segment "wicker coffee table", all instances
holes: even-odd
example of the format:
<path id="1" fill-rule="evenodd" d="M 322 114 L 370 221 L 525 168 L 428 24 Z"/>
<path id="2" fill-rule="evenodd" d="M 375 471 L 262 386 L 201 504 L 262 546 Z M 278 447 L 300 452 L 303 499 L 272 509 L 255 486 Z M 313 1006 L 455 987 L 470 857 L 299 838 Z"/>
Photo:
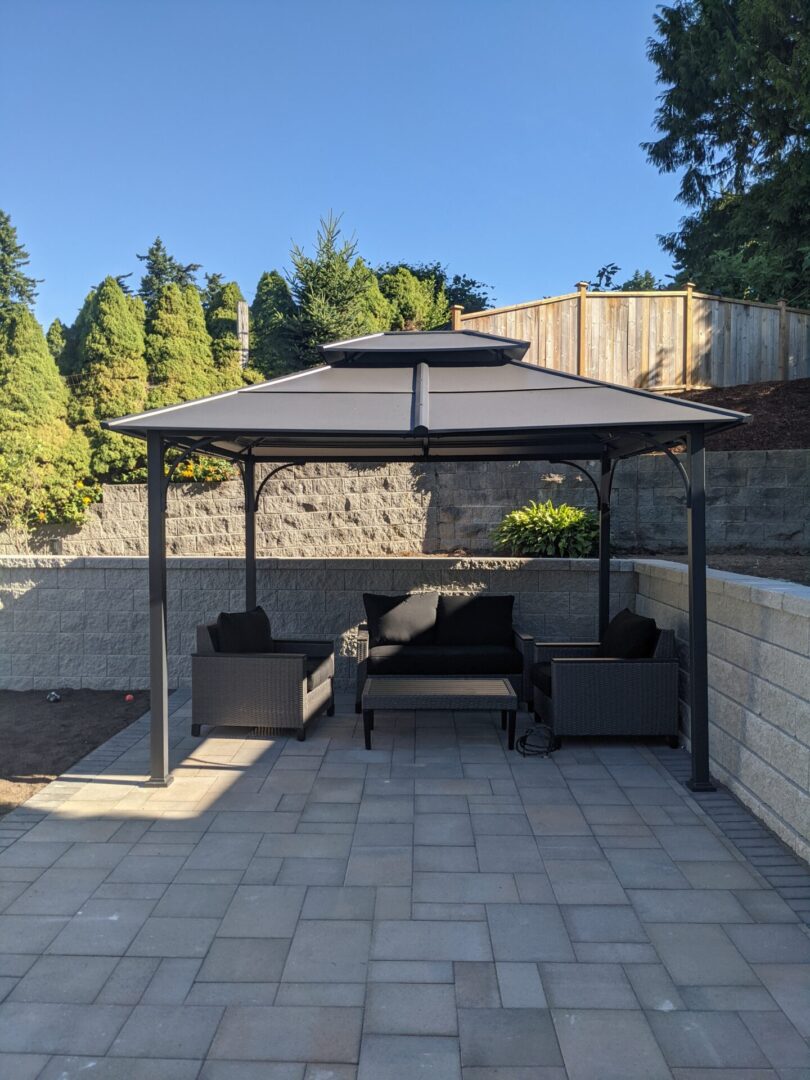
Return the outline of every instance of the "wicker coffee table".
<path id="1" fill-rule="evenodd" d="M 372 676 L 366 679 L 362 694 L 362 707 L 366 750 L 371 748 L 371 734 L 374 724 L 374 712 L 381 710 L 501 710 L 501 729 L 508 729 L 508 749 L 514 749 L 516 716 L 518 697 L 509 679 L 494 677 L 463 677 Z"/>

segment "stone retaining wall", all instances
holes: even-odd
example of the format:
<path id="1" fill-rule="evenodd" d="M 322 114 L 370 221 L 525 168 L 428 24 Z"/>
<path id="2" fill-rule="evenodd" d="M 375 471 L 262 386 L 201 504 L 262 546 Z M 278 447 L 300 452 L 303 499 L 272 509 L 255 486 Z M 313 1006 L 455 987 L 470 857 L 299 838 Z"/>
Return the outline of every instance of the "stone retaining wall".
<path id="1" fill-rule="evenodd" d="M 804 858 L 810 860 L 810 587 L 709 570 L 708 607 L 710 748 L 712 773 L 726 785 L 770 827 Z M 688 634 L 687 568 L 680 564 L 637 559 L 637 611 L 655 618 L 659 625 L 675 629 L 682 654 L 686 654 Z M 683 672 L 682 697 L 686 695 L 689 673 Z M 684 699 L 681 711 L 688 731 L 688 709 Z"/>
<path id="2" fill-rule="evenodd" d="M 473 554 L 492 553 L 491 531 L 504 514 L 533 498 L 593 507 L 595 496 L 590 484 L 571 468 L 531 462 L 424 465 L 390 464 L 376 466 L 337 464 L 299 466 L 267 483 L 257 524 L 258 551 L 265 556 L 326 557 L 430 554 L 460 549 Z M 752 548 L 758 551 L 810 552 L 810 450 L 711 453 L 707 454 L 708 544 L 712 551 Z M 664 456 L 658 455 L 628 460 L 618 466 L 614 491 L 613 538 L 617 551 L 664 553 L 686 549 L 686 531 L 683 487 L 678 473 Z M 168 506 L 168 544 L 172 554 L 209 557 L 242 554 L 244 533 L 242 491 L 238 481 L 213 486 L 172 484 Z M 34 549 L 64 555 L 143 555 L 146 551 L 146 506 L 144 485 L 107 486 L 102 504 L 92 510 L 81 530 L 53 529 L 35 538 Z M 18 553 L 18 540 L 0 536 L 0 553 Z"/>

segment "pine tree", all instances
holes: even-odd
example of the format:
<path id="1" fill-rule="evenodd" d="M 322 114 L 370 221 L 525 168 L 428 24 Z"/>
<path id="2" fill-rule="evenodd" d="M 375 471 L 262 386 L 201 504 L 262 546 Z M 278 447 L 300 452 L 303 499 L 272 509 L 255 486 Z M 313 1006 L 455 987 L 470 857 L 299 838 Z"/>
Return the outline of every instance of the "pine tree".
<path id="1" fill-rule="evenodd" d="M 182 288 L 175 284 L 162 286 L 155 300 L 151 318 L 147 324 L 146 359 L 150 385 L 149 407 L 157 407 L 194 399 L 216 392 L 218 382 L 208 333 L 198 290 L 192 286 Z"/>
<path id="2" fill-rule="evenodd" d="M 30 261 L 28 253 L 18 240 L 16 228 L 12 224 L 8 214 L 0 210 L 0 314 L 10 314 L 13 305 L 20 304 L 30 307 L 35 302 L 37 280 L 25 273 L 24 269 Z"/>
<path id="3" fill-rule="evenodd" d="M 290 290 L 295 309 L 288 322 L 293 367 L 305 367 L 318 362 L 317 344 L 358 336 L 387 328 L 390 323 L 390 306 L 380 292 L 376 276 L 358 255 L 355 241 L 341 240 L 340 219 L 330 216 L 320 222 L 315 255 L 309 256 L 296 244 L 290 253 L 293 269 L 290 280 Z"/>
<path id="4" fill-rule="evenodd" d="M 196 284 L 196 272 L 200 269 L 200 264 L 183 264 L 170 255 L 159 235 L 152 244 L 145 255 L 138 254 L 137 258 L 145 263 L 145 272 L 140 284 L 139 294 L 146 306 L 147 317 L 151 320 L 153 311 L 161 291 L 166 285 L 173 284 L 183 289 Z"/>
<path id="5" fill-rule="evenodd" d="M 77 323 L 82 329 L 76 341 L 77 371 L 70 412 L 71 421 L 86 433 L 91 447 L 91 464 L 93 475 L 102 480 L 127 480 L 143 466 L 143 450 L 135 440 L 103 429 L 100 420 L 137 412 L 145 407 L 147 399 L 147 371 L 144 353 L 144 306 L 139 298 L 127 296 L 114 278 L 108 277 L 88 296 Z"/>
<path id="6" fill-rule="evenodd" d="M 290 334 L 290 325 L 295 309 L 287 282 L 277 270 L 262 273 L 251 309 L 251 330 L 250 345 L 251 363 L 267 378 L 274 378 L 292 367 L 292 344 Z"/>
<path id="7" fill-rule="evenodd" d="M 244 299 L 237 282 L 222 283 L 220 279 L 219 287 L 212 291 L 205 310 L 206 325 L 210 336 L 214 364 L 217 374 L 219 389 L 225 390 L 235 388 L 244 383 L 239 339 L 237 333 L 237 304 Z M 211 275 L 209 280 L 215 278 L 220 275 Z"/>
<path id="8" fill-rule="evenodd" d="M 27 524 L 80 520 L 85 506 L 93 499 L 85 485 L 89 470 L 89 448 L 84 433 L 70 429 L 67 421 L 68 393 L 38 322 L 23 303 L 8 305 L 0 319 L 0 444 L 4 448 L 0 460 L 0 524 L 7 525 L 15 521 Z"/>
<path id="9" fill-rule="evenodd" d="M 200 289 L 201 297 L 201 301 L 206 315 L 217 297 L 220 291 L 226 283 L 223 275 L 219 273 L 205 273 L 205 285 Z"/>
<path id="10" fill-rule="evenodd" d="M 449 307 L 443 287 L 437 286 L 434 278 L 418 279 L 406 266 L 399 266 L 379 278 L 380 290 L 389 302 L 391 309 L 391 328 L 397 330 L 428 330 L 445 325 L 449 318 Z"/>

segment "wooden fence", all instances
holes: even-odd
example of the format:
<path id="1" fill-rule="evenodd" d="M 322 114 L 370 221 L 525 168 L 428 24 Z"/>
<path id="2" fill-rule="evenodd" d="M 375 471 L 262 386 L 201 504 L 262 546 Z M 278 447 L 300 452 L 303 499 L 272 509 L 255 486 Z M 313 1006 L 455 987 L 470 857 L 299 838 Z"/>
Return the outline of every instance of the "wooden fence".
<path id="1" fill-rule="evenodd" d="M 696 388 L 810 377 L 810 311 L 788 307 L 784 302 L 769 304 L 732 300 L 697 292 L 690 284 L 683 291 L 627 292 L 588 292 L 587 283 L 579 282 L 576 292 L 533 302 L 469 313 L 453 307 L 453 329 L 471 329 L 530 341 L 526 362 L 611 382 L 665 392 Z"/>

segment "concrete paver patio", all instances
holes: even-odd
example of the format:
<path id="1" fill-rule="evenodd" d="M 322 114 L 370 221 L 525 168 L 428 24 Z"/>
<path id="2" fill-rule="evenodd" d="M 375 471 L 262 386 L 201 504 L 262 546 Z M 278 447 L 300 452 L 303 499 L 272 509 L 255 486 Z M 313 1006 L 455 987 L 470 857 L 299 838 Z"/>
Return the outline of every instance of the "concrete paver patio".
<path id="1" fill-rule="evenodd" d="M 796 1080 L 810 1076 L 810 935 L 795 914 L 645 746 L 604 743 L 566 746 L 549 760 L 507 753 L 497 716 L 477 713 L 379 714 L 373 751 L 365 752 L 357 716 L 346 708 L 313 724 L 307 741 L 212 735 L 192 740 L 186 693 L 173 696 L 172 733 L 175 783 L 166 790 L 142 787 L 148 752 L 148 720 L 138 721 L 0 823 L 0 1074 L 7 1080 L 410 1080 Z"/>

